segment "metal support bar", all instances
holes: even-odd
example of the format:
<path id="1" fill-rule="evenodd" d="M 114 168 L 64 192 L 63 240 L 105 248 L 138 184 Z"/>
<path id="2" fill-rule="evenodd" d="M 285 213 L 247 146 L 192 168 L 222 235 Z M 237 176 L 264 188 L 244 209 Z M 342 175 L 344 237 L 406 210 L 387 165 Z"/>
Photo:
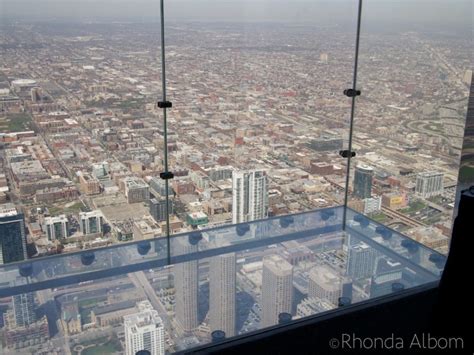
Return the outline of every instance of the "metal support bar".
<path id="1" fill-rule="evenodd" d="M 162 100 L 158 103 L 158 107 L 163 108 L 163 120 L 164 142 L 164 166 L 165 174 L 169 174 L 168 157 L 168 143 L 167 120 L 167 108 L 171 108 L 171 102 L 168 102 L 166 96 L 166 77 L 165 54 L 164 13 L 164 0 L 160 0 L 160 9 L 161 31 L 161 64 L 162 74 Z M 170 212 L 169 203 L 169 177 L 165 181 L 166 197 L 165 195 L 166 207 L 166 228 L 167 248 L 167 252 L 168 264 L 170 261 L 171 256 L 170 243 L 170 223 L 169 210 Z"/>
<path id="2" fill-rule="evenodd" d="M 354 70 L 353 73 L 353 85 L 351 93 L 353 94 L 357 94 L 357 80 L 358 62 L 359 52 L 360 34 L 362 11 L 363 0 L 359 0 L 357 26 L 355 48 Z M 342 222 L 343 230 L 347 229 L 346 228 L 347 206 L 348 202 L 350 170 L 352 154 L 347 154 L 347 163 L 346 176 L 345 191 L 343 211 L 343 218 Z M 357 95 L 353 95 L 352 98 L 351 108 L 350 125 L 349 131 L 348 152 L 352 152 L 353 131 L 355 110 L 355 101 Z"/>

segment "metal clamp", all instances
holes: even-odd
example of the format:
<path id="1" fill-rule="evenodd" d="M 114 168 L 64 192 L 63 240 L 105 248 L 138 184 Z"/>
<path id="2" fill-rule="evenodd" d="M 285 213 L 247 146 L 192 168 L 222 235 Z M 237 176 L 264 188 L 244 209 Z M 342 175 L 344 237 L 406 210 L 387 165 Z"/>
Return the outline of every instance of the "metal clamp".
<path id="1" fill-rule="evenodd" d="M 343 93 L 348 97 L 354 97 L 362 95 L 360 90 L 350 89 L 345 89 Z"/>
<path id="2" fill-rule="evenodd" d="M 159 173 L 161 174 L 159 175 L 161 179 L 166 180 L 172 179 L 174 178 L 174 174 L 171 172 L 161 172 L 163 173 Z"/>
<path id="3" fill-rule="evenodd" d="M 158 108 L 171 108 L 172 106 L 172 102 L 168 101 L 159 101 L 157 104 Z"/>
<path id="4" fill-rule="evenodd" d="M 339 153 L 340 156 L 344 158 L 348 158 L 350 153 L 351 158 L 356 156 L 356 152 L 352 151 L 351 153 L 349 150 L 340 150 Z"/>

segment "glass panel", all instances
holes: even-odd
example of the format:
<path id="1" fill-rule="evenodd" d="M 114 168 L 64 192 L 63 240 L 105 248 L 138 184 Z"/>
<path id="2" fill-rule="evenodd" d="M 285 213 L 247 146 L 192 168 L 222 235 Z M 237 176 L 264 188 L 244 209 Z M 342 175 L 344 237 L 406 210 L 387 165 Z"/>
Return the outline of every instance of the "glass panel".
<path id="1" fill-rule="evenodd" d="M 173 1 L 166 3 L 166 34 L 168 97 L 174 106 L 169 112 L 169 129 L 168 133 L 170 169 L 174 172 L 172 231 L 186 231 L 226 224 L 233 224 L 343 204 L 345 184 L 344 160 L 338 152 L 346 148 L 351 102 L 343 94 L 344 89 L 351 87 L 354 59 L 356 3 L 344 0 L 337 3 L 286 2 L 278 1 L 233 1 Z"/>
<path id="2" fill-rule="evenodd" d="M 6 324 L 4 353 L 52 353 L 65 354 L 89 347 L 104 354 L 117 354 L 123 351 L 150 349 L 147 346 L 158 346 L 157 355 L 187 349 L 236 335 L 246 334 L 304 317 L 327 312 L 334 312 L 337 308 L 417 287 L 438 280 L 445 261 L 445 257 L 349 209 L 345 233 L 342 228 L 342 207 L 338 207 L 230 226 L 172 236 L 173 264 L 167 265 L 166 244 L 164 239 L 137 242 L 73 254 L 66 254 L 0 266 L 2 310 Z M 146 329 L 153 329 L 149 337 L 144 334 Z M 140 334 L 138 339 L 131 334 Z"/>
<path id="3" fill-rule="evenodd" d="M 460 157 L 466 114 L 468 90 L 472 74 L 472 16 L 471 5 L 464 1 L 438 1 L 428 6 L 422 1 L 383 2 L 366 0 L 363 10 L 357 85 L 363 94 L 357 100 L 353 140 L 356 153 L 350 176 L 350 196 L 349 207 L 419 242 L 444 254 L 448 252 Z"/>
<path id="4" fill-rule="evenodd" d="M 160 56 L 160 36 L 159 1 L 146 1 L 132 6 L 123 0 L 99 1 L 93 5 L 79 1 L 57 2 L 48 0 L 28 1 L 0 0 L 0 219 L 17 212 L 17 226 L 21 231 L 7 241 L 13 251 L 7 255 L 5 246 L 0 263 L 70 252 L 166 235 L 166 207 L 159 198 L 164 189 L 151 182 L 163 171 L 162 116 L 155 104 L 162 95 Z"/>

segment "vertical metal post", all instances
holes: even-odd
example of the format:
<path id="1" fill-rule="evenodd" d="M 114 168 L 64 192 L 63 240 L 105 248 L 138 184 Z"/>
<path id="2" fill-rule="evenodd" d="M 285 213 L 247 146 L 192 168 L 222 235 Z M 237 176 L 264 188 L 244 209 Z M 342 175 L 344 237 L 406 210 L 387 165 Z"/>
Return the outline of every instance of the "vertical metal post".
<path id="1" fill-rule="evenodd" d="M 346 227 L 347 208 L 349 193 L 349 186 L 350 172 L 352 152 L 352 146 L 353 130 L 354 122 L 355 108 L 356 94 L 352 98 L 351 108 L 350 125 L 349 132 L 348 149 L 349 153 L 347 157 L 346 181 L 345 186 L 344 206 L 343 211 L 343 219 L 342 223 L 344 231 Z M 361 27 L 362 7 L 363 0 L 359 0 L 358 10 L 357 25 L 356 35 L 355 50 L 355 54 L 353 76 L 353 84 L 352 89 L 357 91 L 357 83 L 358 61 L 359 54 L 360 32 Z"/>
<path id="2" fill-rule="evenodd" d="M 166 76 L 165 53 L 164 14 L 164 0 L 160 0 L 160 9 L 161 31 L 161 48 L 162 90 L 162 101 L 166 103 Z M 169 180 L 165 178 L 165 188 L 166 192 L 165 196 L 166 204 L 166 227 L 167 249 L 167 253 L 168 265 L 171 261 L 170 244 L 170 228 L 169 205 Z M 167 112 L 167 108 L 163 106 L 163 120 L 164 142 L 164 170 L 167 174 L 169 170 L 168 161 L 168 151 Z"/>

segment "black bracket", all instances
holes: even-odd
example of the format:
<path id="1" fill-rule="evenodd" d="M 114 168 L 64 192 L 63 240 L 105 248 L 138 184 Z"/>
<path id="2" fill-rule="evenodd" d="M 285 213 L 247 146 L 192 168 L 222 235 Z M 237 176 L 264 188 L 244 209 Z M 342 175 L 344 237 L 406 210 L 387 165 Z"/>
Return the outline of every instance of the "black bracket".
<path id="1" fill-rule="evenodd" d="M 348 97 L 354 97 L 362 95 L 360 90 L 350 89 L 345 89 L 343 93 Z"/>
<path id="2" fill-rule="evenodd" d="M 174 174 L 171 172 L 163 172 L 161 173 L 160 174 L 160 178 L 164 180 L 174 179 L 172 178 L 174 178 Z"/>
<path id="3" fill-rule="evenodd" d="M 168 101 L 159 101 L 157 104 L 158 108 L 171 108 L 172 106 L 172 102 Z"/>
<path id="4" fill-rule="evenodd" d="M 344 158 L 348 158 L 350 153 L 351 158 L 356 156 L 356 154 L 354 151 L 350 152 L 349 150 L 340 150 L 339 153 L 340 156 Z"/>

